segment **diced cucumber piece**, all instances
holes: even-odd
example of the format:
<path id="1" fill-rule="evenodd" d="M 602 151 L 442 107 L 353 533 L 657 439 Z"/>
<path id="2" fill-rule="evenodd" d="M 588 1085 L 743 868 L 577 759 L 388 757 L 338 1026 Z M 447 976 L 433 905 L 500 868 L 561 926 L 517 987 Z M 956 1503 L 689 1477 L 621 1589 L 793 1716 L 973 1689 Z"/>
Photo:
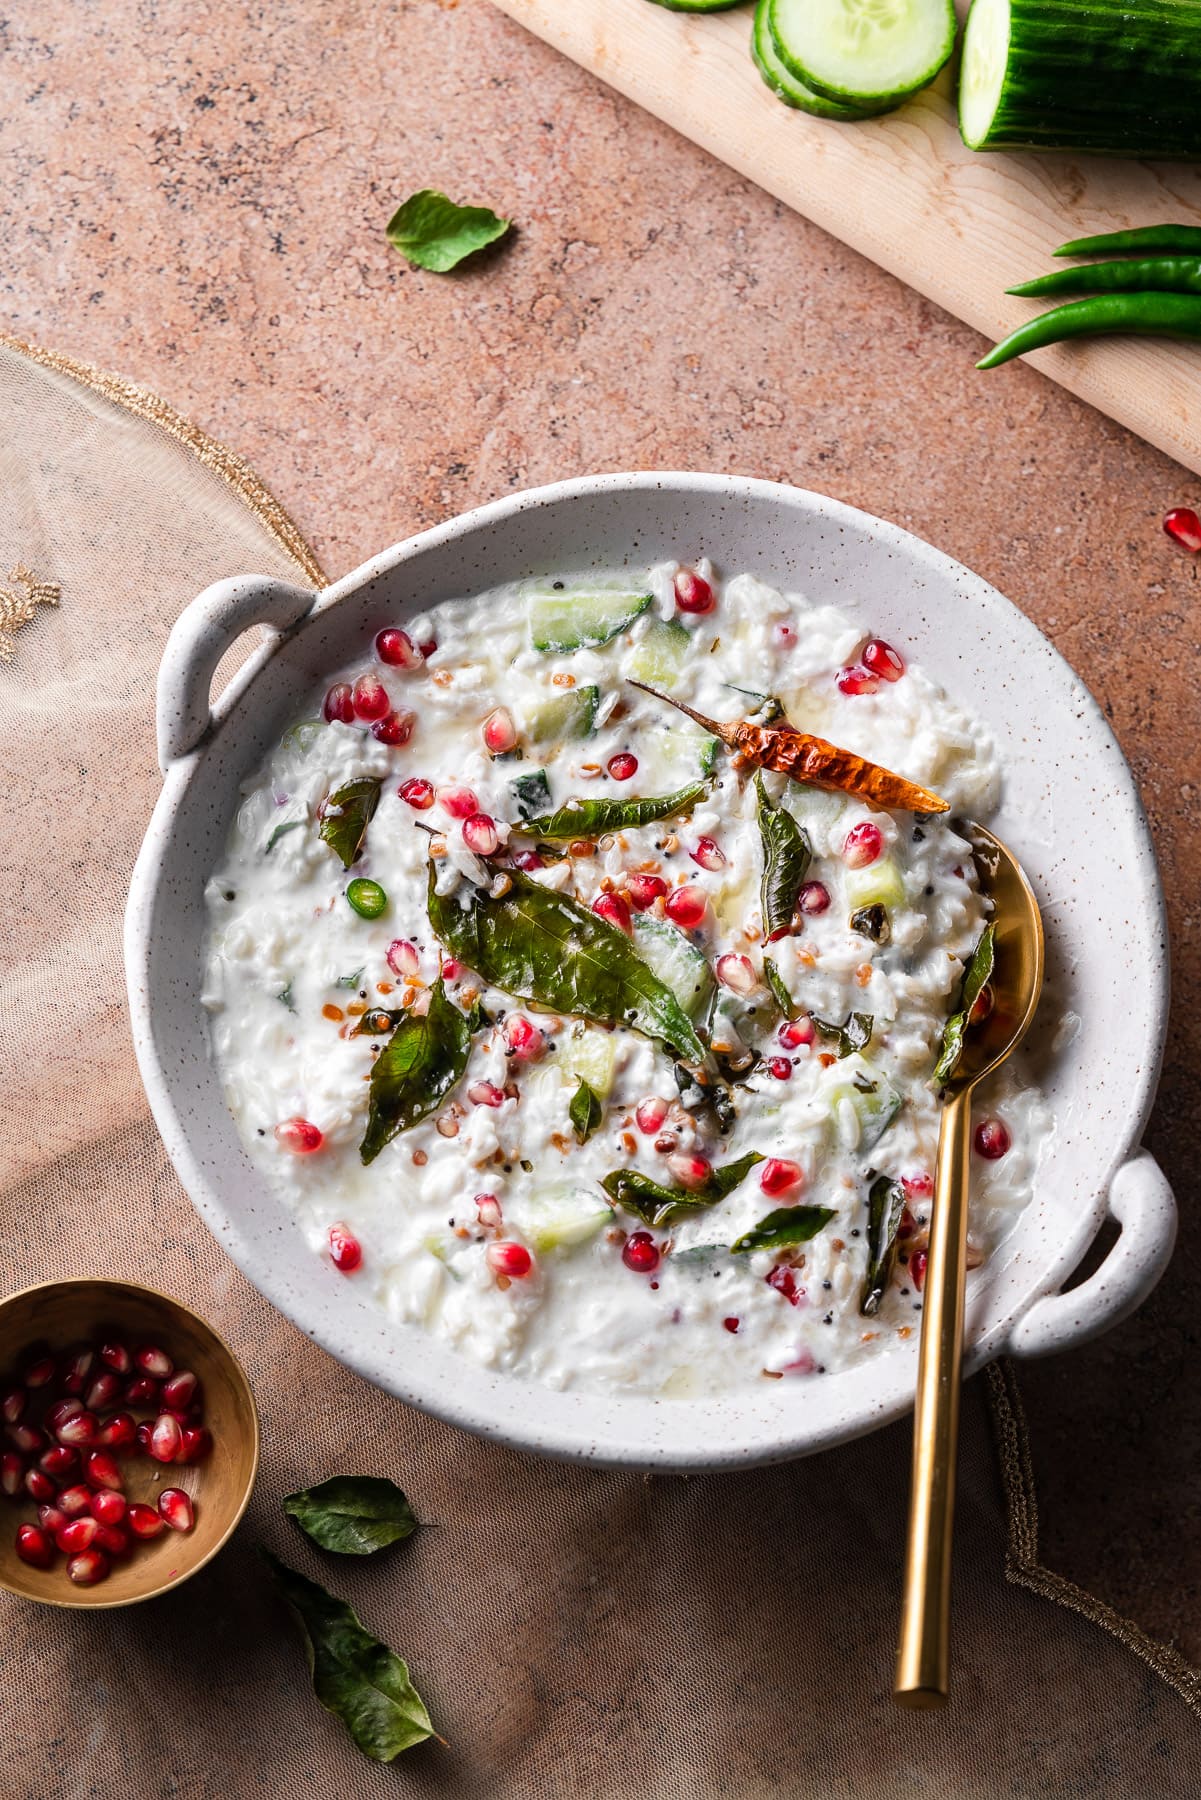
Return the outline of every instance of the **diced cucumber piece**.
<path id="1" fill-rule="evenodd" d="M 929 83 L 949 59 L 954 45 L 956 21 L 952 0 L 771 0 L 769 27 L 779 55 L 788 70 L 815 93 L 845 105 L 878 109 L 897 103 Z"/>
<path id="2" fill-rule="evenodd" d="M 459 1247 L 455 1240 L 447 1240 L 436 1235 L 431 1235 L 423 1239 L 423 1248 L 441 1264 L 455 1281 L 462 1281 L 462 1276 L 451 1260 L 453 1251 Z"/>
<path id="3" fill-rule="evenodd" d="M 679 773 L 672 778 L 685 786 L 698 777 L 706 780 L 716 772 L 719 739 L 687 729 L 678 730 L 673 727 L 660 752 L 665 763 Z"/>
<path id="4" fill-rule="evenodd" d="M 542 585 L 531 585 L 526 589 L 531 642 L 537 650 L 563 653 L 602 645 L 629 628 L 653 602 L 651 593 L 601 587 L 557 591 Z"/>
<path id="5" fill-rule="evenodd" d="M 523 723 L 526 736 L 531 742 L 541 744 L 558 743 L 586 738 L 591 734 L 600 697 L 599 688 L 594 685 L 572 689 L 526 705 L 523 709 Z"/>
<path id="6" fill-rule="evenodd" d="M 630 677 L 661 688 L 672 686 L 680 673 L 691 644 L 691 634 L 679 621 L 655 619 L 651 622 L 629 656 L 624 672 Z"/>
<path id="7" fill-rule="evenodd" d="M 592 1239 L 603 1227 L 612 1222 L 612 1211 L 594 1188 L 561 1186 L 549 1188 L 538 1194 L 530 1194 L 504 1206 L 506 1222 L 539 1255 L 575 1249 Z"/>
<path id="8" fill-rule="evenodd" d="M 860 869 L 848 871 L 846 879 L 846 894 L 849 907 L 854 910 L 878 904 L 891 909 L 905 906 L 907 897 L 902 875 L 896 861 L 887 857 Z"/>
<path id="9" fill-rule="evenodd" d="M 519 816 L 527 820 L 549 810 L 551 805 L 551 793 L 546 769 L 539 769 L 516 777 L 509 784 Z"/>
<path id="10" fill-rule="evenodd" d="M 584 1079 L 601 1100 L 607 1100 L 612 1088 L 617 1058 L 617 1039 L 614 1033 L 595 1026 L 576 1024 L 565 1037 L 557 1040 L 559 1047 L 553 1060 L 559 1075 L 573 1086 L 577 1079 Z"/>
<path id="11" fill-rule="evenodd" d="M 751 39 L 751 54 L 763 81 L 786 104 L 815 116 L 853 122 L 869 115 L 864 111 L 820 96 L 794 75 L 781 58 L 770 29 L 770 14 L 771 0 L 758 0 Z"/>
<path id="12" fill-rule="evenodd" d="M 836 1066 L 837 1078 L 825 1088 L 835 1130 L 846 1148 L 867 1152 L 875 1146 L 900 1109 L 902 1097 L 878 1067 L 857 1052 L 840 1060 Z M 844 1111 L 849 1106 L 856 1130 L 850 1129 Z"/>
<path id="13" fill-rule="evenodd" d="M 635 914 L 633 921 L 633 938 L 635 949 L 662 983 L 668 987 L 694 1024 L 703 1028 L 711 1012 L 716 985 L 713 973 L 704 955 L 680 929 L 671 923 L 648 914 Z"/>

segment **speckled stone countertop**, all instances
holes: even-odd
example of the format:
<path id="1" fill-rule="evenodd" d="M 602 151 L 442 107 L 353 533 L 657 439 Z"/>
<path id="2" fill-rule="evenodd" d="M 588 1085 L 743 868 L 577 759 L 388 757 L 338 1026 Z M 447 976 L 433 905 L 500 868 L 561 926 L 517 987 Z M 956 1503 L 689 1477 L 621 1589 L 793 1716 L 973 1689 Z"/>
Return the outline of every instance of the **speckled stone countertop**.
<path id="1" fill-rule="evenodd" d="M 1042 1494 L 1045 1560 L 1201 1661 L 1198 1336 L 1201 1232 L 1193 1205 L 1201 1115 L 1198 618 L 1201 566 L 1166 541 L 1159 520 L 1171 504 L 1201 505 L 1199 482 L 1023 365 L 981 378 L 975 335 L 554 55 L 481 0 L 185 7 L 176 0 L 43 0 L 2 20 L 0 320 L 10 331 L 142 381 L 244 454 L 295 515 L 333 574 L 419 527 L 516 488 L 587 470 L 667 467 L 739 471 L 812 486 L 897 521 L 979 571 L 1025 610 L 1074 664 L 1101 701 L 1136 770 L 1160 849 L 1175 946 L 1175 1002 L 1162 1093 L 1149 1138 L 1182 1201 L 1182 1242 L 1167 1278 L 1143 1313 L 1096 1345 L 1023 1371 Z M 450 279 L 408 269 L 388 247 L 383 229 L 397 200 L 424 184 L 493 205 L 519 223 L 514 241 Z"/>

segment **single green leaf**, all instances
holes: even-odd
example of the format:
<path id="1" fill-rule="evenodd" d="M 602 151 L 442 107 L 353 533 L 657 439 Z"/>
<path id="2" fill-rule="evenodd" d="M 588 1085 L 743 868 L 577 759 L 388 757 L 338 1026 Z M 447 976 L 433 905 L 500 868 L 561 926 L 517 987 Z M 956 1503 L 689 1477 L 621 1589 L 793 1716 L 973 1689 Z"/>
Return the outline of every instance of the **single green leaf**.
<path id="1" fill-rule="evenodd" d="M 435 865 L 429 864 L 428 911 L 432 928 L 447 950 L 488 984 L 559 1013 L 611 1024 L 626 1024 L 691 1062 L 703 1061 L 704 1047 L 678 1001 L 634 950 L 624 933 L 576 902 L 538 884 L 516 869 L 507 871 L 511 885 L 502 897 L 470 886 L 444 896 L 437 894 Z"/>
<path id="2" fill-rule="evenodd" d="M 794 1246 L 811 1240 L 835 1215 L 835 1209 L 807 1205 L 781 1208 L 773 1211 L 751 1229 L 734 1242 L 731 1248 L 734 1253 L 745 1253 L 762 1249 L 774 1249 Z"/>
<path id="3" fill-rule="evenodd" d="M 799 1017 L 801 1009 L 792 997 L 773 958 L 765 954 L 763 958 L 763 965 L 765 980 L 770 992 L 784 1018 L 791 1021 Z"/>
<path id="4" fill-rule="evenodd" d="M 756 775 L 757 817 L 761 841 L 762 867 L 760 892 L 764 934 L 768 941 L 791 925 L 800 890 L 812 858 L 812 850 L 807 834 L 788 810 L 770 802 L 760 770 Z"/>
<path id="5" fill-rule="evenodd" d="M 354 991 L 359 988 L 366 968 L 363 964 L 358 970 L 337 979 L 334 984 L 336 988 Z"/>
<path id="6" fill-rule="evenodd" d="M 633 828 L 664 819 L 694 807 L 708 792 L 709 784 L 703 780 L 668 795 L 641 799 L 621 799 L 613 796 L 590 799 L 574 797 L 549 814 L 526 817 L 513 827 L 514 831 L 555 839 L 595 838 L 604 833 Z"/>
<path id="7" fill-rule="evenodd" d="M 517 810 L 522 820 L 528 820 L 550 805 L 551 795 L 548 777 L 545 768 L 522 775 L 512 780 L 509 785 L 514 797 Z"/>
<path id="8" fill-rule="evenodd" d="M 955 1008 L 945 1024 L 940 1045 L 940 1053 L 931 1077 L 932 1085 L 944 1086 L 955 1073 L 961 1057 L 973 1007 L 993 975 L 995 963 L 995 926 L 990 923 L 985 928 L 965 969 Z"/>
<path id="9" fill-rule="evenodd" d="M 865 1048 L 871 1039 L 874 1027 L 874 1016 L 863 1013 L 852 1012 L 845 1023 L 840 1025 L 821 1019 L 815 1015 L 811 1015 L 814 1027 L 822 1038 L 835 1044 L 837 1057 L 842 1058 Z"/>
<path id="10" fill-rule="evenodd" d="M 326 800 L 321 811 L 320 837 L 338 855 L 345 869 L 349 868 L 360 854 L 368 825 L 377 808 L 381 791 L 381 779 L 374 777 L 359 777 L 347 783 Z"/>
<path id="11" fill-rule="evenodd" d="M 472 1030 L 462 1012 L 447 998 L 441 976 L 430 990 L 430 1005 L 424 1016 L 407 1013 L 371 1069 L 368 1122 L 360 1147 L 361 1161 L 369 1165 L 393 1137 L 435 1112 L 464 1075 L 470 1051 Z"/>
<path id="12" fill-rule="evenodd" d="M 335 1476 L 316 1486 L 299 1491 L 283 1499 L 283 1510 L 322 1548 L 339 1554 L 367 1555 L 411 1535 L 419 1524 L 404 1493 L 390 1479 L 367 1476 Z"/>
<path id="13" fill-rule="evenodd" d="M 424 189 L 413 194 L 398 208 L 387 226 L 388 241 L 411 263 L 432 272 L 448 272 L 469 256 L 503 237 L 511 228 L 511 222 L 486 207 L 458 205 L 437 189 Z"/>
<path id="14" fill-rule="evenodd" d="M 307 823 L 307 819 L 295 819 L 281 823 L 274 828 L 266 844 L 264 854 L 269 855 L 277 842 L 283 837 Z"/>
<path id="15" fill-rule="evenodd" d="M 669 1188 L 636 1171 L 620 1170 L 612 1172 L 602 1179 L 601 1185 L 616 1204 L 657 1228 L 685 1219 L 727 1197 L 745 1178 L 753 1166 L 763 1160 L 762 1154 L 751 1152 L 721 1168 L 714 1168 L 702 1186 L 688 1190 Z"/>
<path id="16" fill-rule="evenodd" d="M 850 916 L 850 926 L 852 930 L 881 945 L 888 944 L 891 936 L 891 924 L 887 908 L 882 903 L 875 903 L 855 910 Z"/>
<path id="17" fill-rule="evenodd" d="M 604 1110 L 603 1104 L 598 1096 L 583 1077 L 579 1077 L 577 1087 L 569 1106 L 569 1118 L 578 1143 L 582 1146 L 599 1126 L 603 1118 Z"/>
<path id="18" fill-rule="evenodd" d="M 872 1316 L 876 1313 L 891 1278 L 896 1259 L 898 1232 L 906 1202 L 904 1184 L 881 1174 L 873 1181 L 869 1190 L 868 1259 L 860 1308 L 862 1314 Z"/>
<path id="19" fill-rule="evenodd" d="M 289 979 L 285 987 L 276 997 L 292 1013 L 296 1012 L 293 995 L 293 980 Z"/>
<path id="20" fill-rule="evenodd" d="M 434 1735 L 429 1713 L 410 1680 L 406 1663 L 365 1629 L 350 1606 L 264 1550 L 275 1583 L 302 1626 L 313 1687 L 320 1703 L 342 1722 L 362 1752 L 376 1762 L 391 1762 L 398 1754 Z"/>

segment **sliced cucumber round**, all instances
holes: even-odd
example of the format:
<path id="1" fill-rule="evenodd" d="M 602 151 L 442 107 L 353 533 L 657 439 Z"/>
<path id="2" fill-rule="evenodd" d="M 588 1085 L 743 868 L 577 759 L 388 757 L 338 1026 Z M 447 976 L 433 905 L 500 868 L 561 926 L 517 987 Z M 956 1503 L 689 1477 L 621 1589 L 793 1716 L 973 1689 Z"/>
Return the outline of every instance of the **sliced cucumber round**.
<path id="1" fill-rule="evenodd" d="M 882 110 L 898 103 L 928 84 L 948 61 L 954 45 L 956 23 L 952 0 L 771 0 L 769 21 L 778 54 L 788 70 L 816 94 L 864 110 Z"/>
<path id="2" fill-rule="evenodd" d="M 771 0 L 758 0 L 751 37 L 751 54 L 763 81 L 786 104 L 815 116 L 850 122 L 859 120 L 867 116 L 864 112 L 818 95 L 795 76 L 781 58 L 771 33 L 770 22 Z"/>
<path id="3" fill-rule="evenodd" d="M 600 695 L 598 686 L 591 685 L 567 691 L 522 707 L 522 720 L 527 737 L 534 744 L 554 744 L 588 737 L 592 732 Z"/>

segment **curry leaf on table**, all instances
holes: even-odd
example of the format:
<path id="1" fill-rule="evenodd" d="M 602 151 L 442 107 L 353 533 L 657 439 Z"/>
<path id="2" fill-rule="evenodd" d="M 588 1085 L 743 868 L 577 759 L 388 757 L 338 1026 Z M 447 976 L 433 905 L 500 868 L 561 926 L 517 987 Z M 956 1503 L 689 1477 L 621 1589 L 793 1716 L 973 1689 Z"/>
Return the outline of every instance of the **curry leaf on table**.
<path id="1" fill-rule="evenodd" d="M 410 196 L 395 212 L 387 227 L 387 239 L 410 263 L 432 272 L 443 273 L 453 269 L 467 257 L 505 236 L 511 230 L 511 221 L 500 217 L 491 208 L 456 204 L 444 193 L 435 189 L 422 189 Z"/>
<path id="2" fill-rule="evenodd" d="M 569 1118 L 578 1143 L 583 1146 L 602 1122 L 604 1110 L 602 1101 L 586 1080 L 579 1076 L 576 1090 L 569 1105 Z"/>
<path id="3" fill-rule="evenodd" d="M 321 810 L 320 837 L 338 856 L 345 868 L 350 868 L 360 854 L 368 826 L 377 808 L 381 791 L 381 779 L 374 777 L 359 777 L 350 781 L 327 798 Z"/>
<path id="4" fill-rule="evenodd" d="M 370 1164 L 392 1138 L 436 1111 L 463 1076 L 469 1056 L 472 1036 L 469 1021 L 447 996 L 441 976 L 430 990 L 430 1004 L 425 1015 L 406 1013 L 371 1069 L 368 1123 L 359 1149 L 362 1163 Z"/>
<path id="5" fill-rule="evenodd" d="M 899 1229 L 906 1202 L 905 1190 L 902 1182 L 881 1174 L 873 1181 L 869 1190 L 868 1243 L 868 1260 L 859 1312 L 869 1317 L 875 1314 L 891 1279 L 896 1258 Z"/>
<path id="6" fill-rule="evenodd" d="M 845 1023 L 841 1025 L 823 1020 L 816 1015 L 811 1015 L 814 1028 L 823 1039 L 834 1044 L 837 1057 L 841 1059 L 865 1048 L 871 1039 L 874 1028 L 874 1016 L 864 1013 L 852 1012 Z"/>
<path id="7" fill-rule="evenodd" d="M 956 1006 L 945 1024 L 940 1045 L 940 1053 L 931 1077 L 932 1083 L 940 1086 L 952 1079 L 961 1057 L 972 1010 L 993 974 L 995 963 L 995 926 L 990 923 L 984 930 L 965 969 Z"/>
<path id="8" fill-rule="evenodd" d="M 390 1480 L 383 1477 L 340 1475 L 286 1497 L 282 1503 L 284 1512 L 320 1547 L 339 1554 L 367 1555 L 410 1536 L 419 1524 L 404 1493 Z"/>
<path id="9" fill-rule="evenodd" d="M 626 1024 L 687 1060 L 701 1062 L 705 1050 L 680 1003 L 634 950 L 624 933 L 575 901 L 543 887 L 518 870 L 506 870 L 510 887 L 501 897 L 470 885 L 443 896 L 437 893 L 435 864 L 429 864 L 428 910 L 431 927 L 446 949 L 487 983 L 514 996 L 564 1014 L 608 1024 Z"/>
<path id="10" fill-rule="evenodd" d="M 758 824 L 761 842 L 762 865 L 760 891 L 764 934 L 768 941 L 788 928 L 795 912 L 798 895 L 811 861 L 812 851 L 807 834 L 787 809 L 773 804 L 766 792 L 762 772 L 758 771 L 755 778 Z"/>
<path id="11" fill-rule="evenodd" d="M 513 827 L 514 831 L 554 839 L 595 838 L 603 833 L 634 828 L 668 818 L 695 806 L 708 793 L 708 781 L 700 781 L 667 795 L 637 799 L 611 797 L 589 798 L 573 797 L 552 813 L 525 817 Z"/>
<path id="12" fill-rule="evenodd" d="M 810 1241 L 835 1215 L 835 1210 L 819 1206 L 807 1205 L 781 1208 L 773 1211 L 731 1245 L 733 1253 L 746 1253 L 757 1250 L 789 1247 Z"/>
<path id="13" fill-rule="evenodd" d="M 763 1160 L 762 1154 L 751 1152 L 721 1168 L 713 1168 L 703 1185 L 686 1190 L 668 1187 L 637 1171 L 623 1170 L 613 1171 L 602 1179 L 601 1185 L 614 1203 L 657 1228 L 681 1221 L 727 1197 L 745 1178 L 753 1166 Z"/>
<path id="14" fill-rule="evenodd" d="M 321 1704 L 342 1722 L 361 1751 L 376 1762 L 391 1762 L 398 1754 L 434 1735 L 429 1713 L 413 1685 L 405 1662 L 365 1629 L 350 1606 L 264 1550 L 274 1581 L 302 1627 L 314 1690 Z"/>

